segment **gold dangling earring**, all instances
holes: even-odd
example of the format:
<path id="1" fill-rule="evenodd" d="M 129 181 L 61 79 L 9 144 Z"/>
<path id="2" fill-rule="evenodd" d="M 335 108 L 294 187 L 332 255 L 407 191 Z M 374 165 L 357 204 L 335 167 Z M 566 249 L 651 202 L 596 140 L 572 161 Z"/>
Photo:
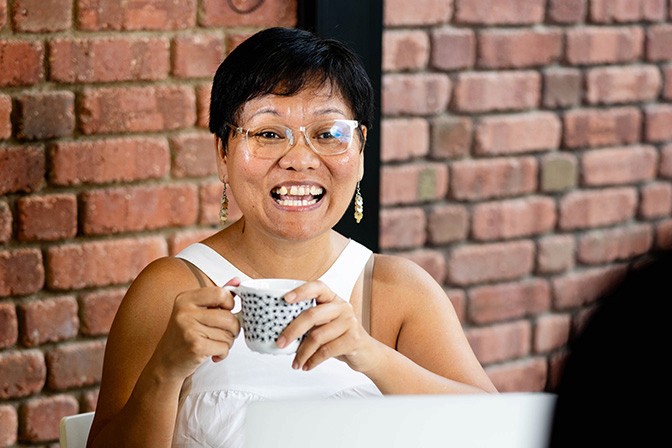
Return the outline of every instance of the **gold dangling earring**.
<path id="1" fill-rule="evenodd" d="M 358 181 L 356 188 L 355 200 L 354 201 L 355 206 L 355 210 L 354 217 L 358 225 L 363 217 L 363 199 L 361 195 L 360 188 L 360 184 Z"/>
<path id="2" fill-rule="evenodd" d="M 223 186 L 223 191 L 221 201 L 221 205 L 219 217 L 222 224 L 225 224 L 228 218 L 228 198 L 226 192 L 226 184 L 224 181 Z"/>

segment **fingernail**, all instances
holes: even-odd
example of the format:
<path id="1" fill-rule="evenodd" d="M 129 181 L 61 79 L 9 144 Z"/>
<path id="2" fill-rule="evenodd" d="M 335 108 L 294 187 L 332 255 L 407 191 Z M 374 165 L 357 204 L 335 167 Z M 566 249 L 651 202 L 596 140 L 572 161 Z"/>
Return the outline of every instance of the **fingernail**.
<path id="1" fill-rule="evenodd" d="M 286 339 L 284 336 L 280 336 L 276 341 L 276 345 L 280 348 L 284 348 L 286 344 Z"/>
<path id="2" fill-rule="evenodd" d="M 289 292 L 284 296 L 284 300 L 287 302 L 289 302 L 295 298 L 297 296 L 296 293 L 293 292 Z"/>
<path id="3" fill-rule="evenodd" d="M 292 368 L 295 370 L 299 369 L 299 365 L 297 361 L 294 361 L 292 365 Z"/>

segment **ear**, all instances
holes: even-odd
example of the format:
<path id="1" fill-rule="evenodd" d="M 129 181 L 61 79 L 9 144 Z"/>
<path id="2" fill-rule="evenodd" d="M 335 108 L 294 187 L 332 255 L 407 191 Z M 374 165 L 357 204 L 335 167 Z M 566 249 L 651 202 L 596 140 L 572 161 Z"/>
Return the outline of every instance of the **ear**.
<path id="1" fill-rule="evenodd" d="M 361 126 L 361 127 L 363 138 L 362 150 L 360 152 L 360 159 L 358 176 L 358 180 L 361 181 L 363 177 L 364 173 L 364 152 L 366 141 L 367 134 L 368 128 L 367 130 L 366 126 Z"/>
<path id="2" fill-rule="evenodd" d="M 214 141 L 216 153 L 216 160 L 218 175 L 221 181 L 225 183 L 228 182 L 228 171 L 226 153 L 221 140 L 216 134 L 214 137 Z"/>

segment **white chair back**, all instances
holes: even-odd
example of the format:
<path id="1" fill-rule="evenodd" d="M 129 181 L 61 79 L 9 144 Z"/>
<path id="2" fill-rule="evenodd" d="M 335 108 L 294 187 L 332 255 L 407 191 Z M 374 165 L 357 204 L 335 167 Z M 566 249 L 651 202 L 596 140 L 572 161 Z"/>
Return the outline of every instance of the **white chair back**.
<path id="1" fill-rule="evenodd" d="M 89 432 L 94 416 L 94 412 L 89 412 L 63 417 L 60 422 L 59 431 L 59 440 L 61 448 L 85 448 Z"/>

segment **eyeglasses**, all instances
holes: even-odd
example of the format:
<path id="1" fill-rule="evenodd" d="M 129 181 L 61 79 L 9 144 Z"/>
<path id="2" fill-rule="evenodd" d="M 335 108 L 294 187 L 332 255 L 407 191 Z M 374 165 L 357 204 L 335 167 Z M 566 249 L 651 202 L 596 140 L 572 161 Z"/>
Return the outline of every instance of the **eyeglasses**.
<path id="1" fill-rule="evenodd" d="M 246 145 L 250 153 L 259 158 L 279 158 L 283 156 L 295 145 L 299 132 L 303 134 L 308 145 L 315 153 L 326 156 L 342 154 L 350 148 L 355 140 L 355 131 L 361 125 L 355 120 L 336 119 L 315 122 L 298 128 L 298 132 L 282 124 L 262 124 L 249 130 L 226 123 L 225 124 L 237 133 L 245 136 Z"/>

